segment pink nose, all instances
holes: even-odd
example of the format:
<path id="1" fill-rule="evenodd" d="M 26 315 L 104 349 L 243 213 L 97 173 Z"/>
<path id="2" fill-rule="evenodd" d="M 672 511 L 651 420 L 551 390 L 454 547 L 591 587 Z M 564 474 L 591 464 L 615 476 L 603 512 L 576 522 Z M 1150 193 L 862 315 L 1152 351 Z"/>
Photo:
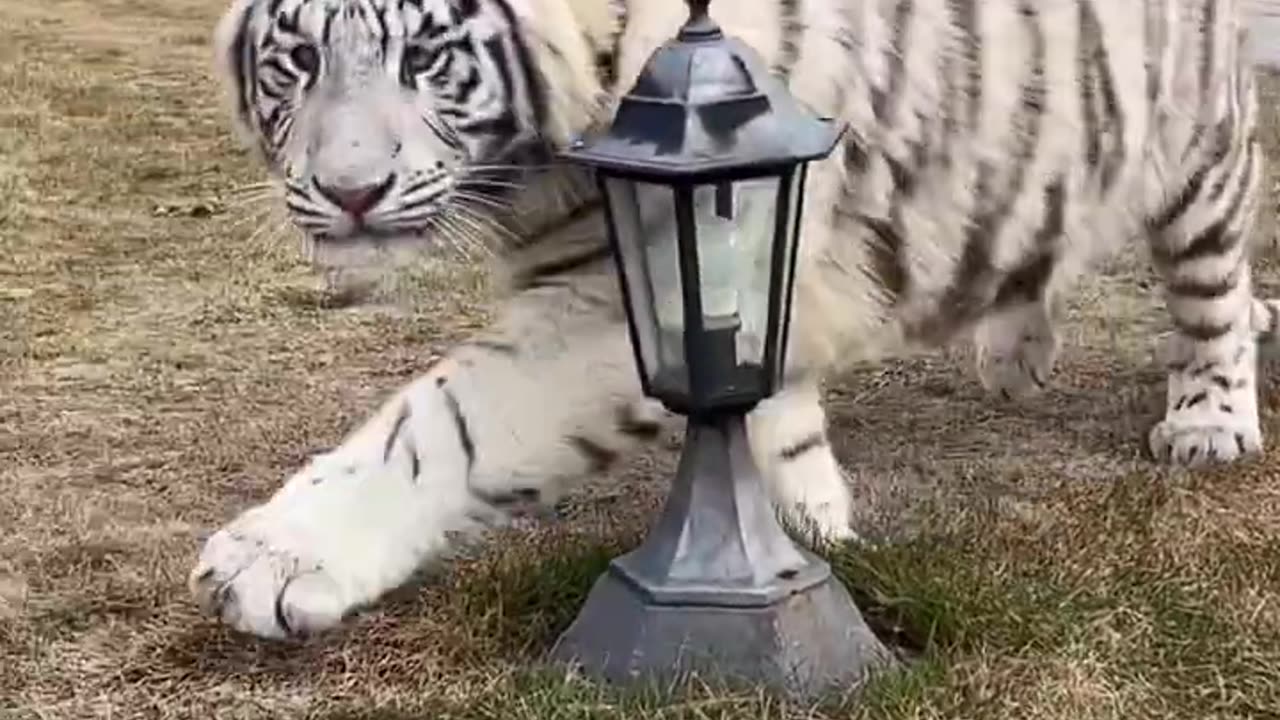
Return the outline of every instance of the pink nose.
<path id="1" fill-rule="evenodd" d="M 354 186 L 348 186 L 328 185 L 318 180 L 314 180 L 315 187 L 321 195 L 340 208 L 353 216 L 359 217 L 375 206 L 387 193 L 393 182 L 395 176 L 389 175 L 383 180 L 376 183 Z"/>

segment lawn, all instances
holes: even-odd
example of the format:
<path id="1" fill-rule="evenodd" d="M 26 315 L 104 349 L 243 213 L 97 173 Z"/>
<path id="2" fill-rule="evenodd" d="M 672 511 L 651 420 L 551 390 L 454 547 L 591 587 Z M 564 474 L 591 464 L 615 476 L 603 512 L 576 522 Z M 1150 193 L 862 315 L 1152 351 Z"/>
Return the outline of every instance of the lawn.
<path id="1" fill-rule="evenodd" d="M 1228 469 L 1182 474 L 1154 467 L 1140 452 L 1142 437 L 1163 408 L 1163 379 L 1152 361 L 1153 337 L 1167 325 L 1141 257 L 1121 256 L 1075 296 L 1055 388 L 1035 403 L 992 404 L 976 384 L 965 347 L 853 372 L 830 388 L 834 440 L 857 482 L 863 526 L 886 543 L 830 557 L 879 632 L 913 659 L 909 670 L 874 683 L 859 702 L 839 696 L 801 707 L 762 694 L 695 684 L 672 697 L 605 689 L 536 665 L 610 556 L 637 540 L 661 496 L 673 453 L 631 458 L 611 480 L 576 497 L 564 521 L 510 531 L 329 635 L 298 643 L 266 643 L 231 634 L 195 613 L 184 580 L 204 535 L 268 493 L 311 452 L 334 444 L 388 393 L 424 369 L 433 355 L 486 321 L 486 282 L 478 269 L 425 267 L 383 278 L 316 277 L 228 128 L 211 75 L 208 38 L 223 0 L 0 0 L 0 417 L 0 719 L 14 718 L 629 718 L 1280 718 L 1280 456 Z M 1267 204 L 1260 286 L 1280 293 L 1280 271 L 1272 261 L 1275 203 Z M 1265 136 L 1280 162 L 1280 79 L 1267 78 Z M 1264 422 L 1273 446 L 1280 441 L 1280 392 L 1264 389 Z"/>

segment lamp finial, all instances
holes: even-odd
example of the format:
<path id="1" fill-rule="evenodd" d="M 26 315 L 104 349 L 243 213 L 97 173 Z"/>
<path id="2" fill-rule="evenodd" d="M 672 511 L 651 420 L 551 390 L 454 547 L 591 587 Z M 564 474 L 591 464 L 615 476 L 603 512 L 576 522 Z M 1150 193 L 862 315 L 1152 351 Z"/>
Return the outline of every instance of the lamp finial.
<path id="1" fill-rule="evenodd" d="M 689 10 L 689 18 L 680 30 L 679 39 L 685 41 L 703 39 L 717 39 L 722 36 L 719 26 L 711 19 L 708 12 L 709 0 L 686 0 Z"/>

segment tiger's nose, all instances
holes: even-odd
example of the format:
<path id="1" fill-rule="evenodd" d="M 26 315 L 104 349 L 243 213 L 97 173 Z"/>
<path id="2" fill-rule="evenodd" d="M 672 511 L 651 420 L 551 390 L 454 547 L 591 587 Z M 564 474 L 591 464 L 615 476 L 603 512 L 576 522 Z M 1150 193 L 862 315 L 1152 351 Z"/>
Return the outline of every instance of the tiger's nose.
<path id="1" fill-rule="evenodd" d="M 384 198 L 394 181 L 394 175 L 392 174 L 378 182 L 360 185 L 349 185 L 327 184 L 313 178 L 313 183 L 320 194 L 335 205 L 353 216 L 358 217 L 366 213 Z"/>

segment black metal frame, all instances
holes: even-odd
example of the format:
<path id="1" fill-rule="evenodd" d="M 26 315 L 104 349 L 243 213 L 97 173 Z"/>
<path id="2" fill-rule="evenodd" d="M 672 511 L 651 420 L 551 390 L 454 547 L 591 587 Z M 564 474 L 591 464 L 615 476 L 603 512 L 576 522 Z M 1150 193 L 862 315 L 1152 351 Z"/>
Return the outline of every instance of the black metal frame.
<path id="1" fill-rule="evenodd" d="M 579 140 L 559 157 L 594 169 L 605 204 L 609 237 L 619 274 L 631 341 L 644 392 L 680 414 L 719 411 L 746 411 L 779 388 L 785 369 L 808 162 L 828 156 L 846 129 L 827 118 L 816 117 L 800 105 L 754 50 L 738 39 L 725 36 L 707 13 L 707 0 L 689 0 L 690 15 L 677 37 L 655 50 L 628 94 L 622 98 L 612 124 L 591 141 Z M 730 332 L 706 327 L 701 310 L 701 270 L 692 196 L 696 187 L 764 178 L 778 180 L 762 355 L 758 367 L 746 372 L 733 363 L 739 378 L 725 377 L 726 363 L 716 361 L 717 347 Z M 610 179 L 661 186 L 673 192 L 684 319 L 684 351 L 687 386 L 682 393 L 665 392 L 654 368 L 647 367 L 635 310 L 635 293 L 618 229 L 619 211 L 607 186 Z M 656 362 L 661 363 L 661 348 L 665 340 L 658 329 Z"/>
<path id="2" fill-rule="evenodd" d="M 703 176 L 696 181 L 665 183 L 642 173 L 616 173 L 604 170 L 597 171 L 598 188 L 604 200 L 608 234 L 619 280 L 633 353 L 645 395 L 659 399 L 669 409 L 682 415 L 728 411 L 745 412 L 778 390 L 785 366 L 802 207 L 806 162 L 778 168 L 775 173 L 746 171 Z M 696 188 L 721 182 L 764 178 L 777 179 L 774 225 L 770 241 L 770 263 L 764 344 L 759 366 L 731 367 L 719 357 L 726 352 L 718 335 L 723 329 L 707 328 L 702 309 L 701 286 L 701 266 L 696 229 L 693 194 Z M 612 195 L 607 188 L 608 180 L 650 183 L 667 189 L 673 194 L 684 325 L 684 355 L 688 378 L 684 393 L 672 393 L 653 381 L 660 369 L 648 367 L 642 354 L 641 333 L 635 310 L 636 296 L 625 261 Z M 649 278 L 650 273 L 647 267 L 637 277 Z M 648 264 L 640 247 L 639 262 Z M 725 379 L 726 373 L 739 376 Z M 734 384 L 742 388 L 733 392 Z"/>

